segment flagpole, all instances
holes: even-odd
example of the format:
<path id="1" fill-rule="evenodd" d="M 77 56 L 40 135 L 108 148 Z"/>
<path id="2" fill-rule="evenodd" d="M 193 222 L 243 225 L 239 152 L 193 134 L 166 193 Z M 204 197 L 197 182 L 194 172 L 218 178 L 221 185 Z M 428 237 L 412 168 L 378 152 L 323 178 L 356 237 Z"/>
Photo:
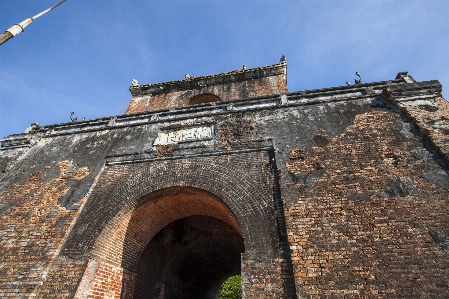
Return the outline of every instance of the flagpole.
<path id="1" fill-rule="evenodd" d="M 20 23 L 19 24 L 15 24 L 4 32 L 4 33 L 0 34 L 0 45 L 1 45 L 18 34 L 24 31 L 24 28 L 27 26 L 36 19 L 46 13 L 54 9 L 61 4 L 67 0 L 62 0 L 53 6 L 30 18 L 28 18 Z"/>

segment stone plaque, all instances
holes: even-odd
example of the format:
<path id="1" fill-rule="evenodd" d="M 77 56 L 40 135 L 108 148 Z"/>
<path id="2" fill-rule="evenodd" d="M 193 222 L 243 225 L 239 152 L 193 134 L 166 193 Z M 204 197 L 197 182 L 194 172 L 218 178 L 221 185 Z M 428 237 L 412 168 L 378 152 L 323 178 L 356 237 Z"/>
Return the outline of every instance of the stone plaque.
<path id="1" fill-rule="evenodd" d="M 213 138 L 215 134 L 215 125 L 206 125 L 204 126 L 191 127 L 189 128 L 175 129 L 163 132 L 159 132 L 157 137 L 153 145 L 161 145 L 176 144 L 182 142 L 186 142 L 195 141 Z"/>

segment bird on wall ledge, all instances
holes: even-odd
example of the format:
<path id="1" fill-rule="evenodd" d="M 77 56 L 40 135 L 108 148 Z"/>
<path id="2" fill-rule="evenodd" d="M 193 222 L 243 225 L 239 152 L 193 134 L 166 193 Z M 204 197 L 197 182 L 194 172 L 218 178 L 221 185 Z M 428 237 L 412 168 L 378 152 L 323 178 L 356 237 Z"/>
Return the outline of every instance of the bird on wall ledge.
<path id="1" fill-rule="evenodd" d="M 139 86 L 138 81 L 136 79 L 132 79 L 131 86 Z"/>
<path id="2" fill-rule="evenodd" d="M 358 84 L 362 84 L 362 81 L 361 76 L 359 72 L 354 73 L 357 74 L 355 75 L 359 77 L 358 81 L 357 79 L 354 79 L 356 86 Z"/>
<path id="3" fill-rule="evenodd" d="M 360 78 L 358 79 L 354 79 L 355 83 L 355 85 L 363 84 L 362 83 L 362 81 L 361 76 L 359 72 L 357 72 L 354 74 Z M 349 86 L 352 84 L 348 81 L 346 81 L 346 85 Z"/>

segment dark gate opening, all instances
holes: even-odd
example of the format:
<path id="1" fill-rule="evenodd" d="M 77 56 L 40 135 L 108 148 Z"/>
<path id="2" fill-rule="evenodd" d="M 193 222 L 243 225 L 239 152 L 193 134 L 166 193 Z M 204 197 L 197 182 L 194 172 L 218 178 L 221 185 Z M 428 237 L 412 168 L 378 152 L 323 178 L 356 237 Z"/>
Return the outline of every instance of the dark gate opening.
<path id="1" fill-rule="evenodd" d="M 177 298 L 196 299 L 216 299 L 221 284 L 229 277 L 241 273 L 241 255 L 244 251 L 244 240 L 234 228 L 222 220 L 208 216 L 190 216 L 174 221 L 158 232 L 148 244 L 141 257 L 138 271 L 134 298 L 156 298 L 173 299 Z"/>

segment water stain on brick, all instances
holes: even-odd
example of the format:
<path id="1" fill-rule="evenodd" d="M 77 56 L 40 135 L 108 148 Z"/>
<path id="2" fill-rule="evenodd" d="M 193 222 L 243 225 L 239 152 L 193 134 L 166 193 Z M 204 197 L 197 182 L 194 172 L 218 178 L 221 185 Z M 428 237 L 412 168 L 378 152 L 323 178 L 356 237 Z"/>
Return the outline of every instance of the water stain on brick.
<path id="1" fill-rule="evenodd" d="M 57 254 L 76 212 L 67 210 L 58 204 L 58 200 L 69 191 L 68 180 L 83 180 L 90 172 L 87 167 L 76 168 L 71 161 L 61 161 L 59 165 L 59 175 L 46 183 L 42 183 L 46 169 L 35 172 L 21 185 L 16 185 L 9 188 L 1 195 L 2 206 L 10 208 L 3 211 L 3 220 L 0 224 L 0 230 L 6 233 L 10 240 L 0 248 L 1 263 L 4 267 L 10 269 L 7 274 L 1 279 L 3 295 L 7 297 L 36 296 L 37 289 L 51 268 L 52 261 Z M 20 236 L 27 236 L 27 239 L 16 239 Z"/>
<path id="2" fill-rule="evenodd" d="M 323 148 L 313 147 L 291 151 L 290 160 L 284 162 L 288 170 L 296 174 L 305 175 L 312 171 L 318 160 L 324 165 L 326 172 L 302 193 L 298 192 L 297 203 L 287 205 L 285 210 L 295 274 L 301 287 L 309 294 L 315 296 L 336 296 L 340 294 L 356 296 L 376 296 L 381 291 L 382 296 L 402 296 L 403 292 L 410 292 L 415 297 L 443 294 L 445 290 L 441 281 L 441 268 L 436 267 L 433 258 L 423 262 L 425 251 L 427 257 L 438 256 L 439 264 L 446 268 L 449 264 L 440 247 L 428 243 L 430 236 L 425 228 L 430 225 L 444 227 L 449 223 L 449 215 L 446 192 L 422 178 L 423 172 L 428 167 L 424 161 L 416 158 L 407 149 L 417 145 L 418 140 L 399 138 L 395 128 L 401 128 L 399 114 L 379 111 L 357 115 L 353 125 Z M 389 277 L 398 268 L 407 273 L 411 273 L 419 279 L 409 284 L 393 285 Z M 435 277 L 435 283 L 424 282 L 425 277 Z M 402 246 L 410 239 L 415 240 L 414 246 Z M 351 282 L 346 281 L 346 277 L 351 277 Z"/>
<path id="3" fill-rule="evenodd" d="M 329 144 L 329 140 L 327 136 L 323 135 L 315 135 L 312 137 L 312 141 L 316 146 L 323 147 L 324 147 Z"/>
<path id="4" fill-rule="evenodd" d="M 436 243 L 440 245 L 442 248 L 447 254 L 449 260 L 449 230 L 430 230 L 429 232 L 432 237 Z"/>
<path id="5" fill-rule="evenodd" d="M 419 102 L 416 104 L 413 102 L 398 103 L 401 109 L 409 118 L 412 121 L 419 127 L 421 132 L 430 139 L 435 146 L 447 157 L 449 157 L 449 120 L 447 116 L 449 115 L 449 103 L 444 99 L 440 97 L 436 97 L 435 99 L 427 100 L 428 104 L 424 105 Z M 424 110 L 423 107 L 427 107 Z"/>
<path id="6" fill-rule="evenodd" d="M 259 125 L 254 121 L 246 119 L 241 115 L 233 115 L 228 120 L 224 122 L 219 124 L 218 128 L 218 132 L 217 136 L 218 140 L 224 144 L 231 145 L 240 143 L 244 143 L 256 135 L 256 133 L 259 129 Z"/>
<path id="7" fill-rule="evenodd" d="M 323 176 L 326 171 L 325 160 L 326 149 L 319 147 L 313 147 L 309 148 L 301 149 L 296 149 L 290 152 L 290 160 L 283 162 L 289 172 L 289 176 L 292 178 L 293 182 L 301 184 L 301 186 L 306 187 L 311 187 L 315 181 Z"/>

